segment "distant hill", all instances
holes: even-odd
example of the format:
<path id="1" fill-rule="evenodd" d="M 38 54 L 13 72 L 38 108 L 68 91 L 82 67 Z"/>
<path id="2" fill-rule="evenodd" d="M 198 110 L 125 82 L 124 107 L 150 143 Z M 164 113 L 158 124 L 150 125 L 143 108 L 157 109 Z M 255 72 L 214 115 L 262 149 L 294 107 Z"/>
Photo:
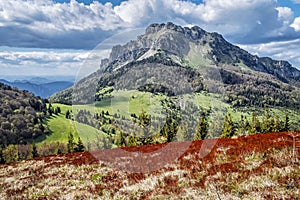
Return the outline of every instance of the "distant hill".
<path id="1" fill-rule="evenodd" d="M 11 82 L 0 78 L 0 82 L 4 83 L 13 87 L 16 87 L 22 90 L 26 90 L 31 92 L 35 94 L 37 96 L 39 96 L 43 98 L 47 98 L 54 94 L 67 88 L 73 85 L 73 83 L 68 81 L 54 81 L 54 82 L 47 79 L 41 78 L 34 78 L 29 80 L 15 81 Z"/>
<path id="2" fill-rule="evenodd" d="M 43 84 L 53 82 L 53 81 L 46 78 L 40 77 L 33 77 L 31 78 L 27 81 L 33 83 L 38 84 Z M 26 83 L 26 80 L 25 81 Z"/>

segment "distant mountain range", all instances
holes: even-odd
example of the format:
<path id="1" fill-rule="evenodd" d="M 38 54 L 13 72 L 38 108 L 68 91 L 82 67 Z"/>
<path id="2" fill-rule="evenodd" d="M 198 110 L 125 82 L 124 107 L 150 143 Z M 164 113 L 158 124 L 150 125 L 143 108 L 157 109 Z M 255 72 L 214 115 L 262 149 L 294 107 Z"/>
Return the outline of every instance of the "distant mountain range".
<path id="1" fill-rule="evenodd" d="M 0 82 L 19 89 L 24 90 L 31 92 L 37 96 L 39 96 L 43 98 L 47 98 L 54 94 L 67 88 L 73 85 L 73 83 L 69 81 L 52 81 L 45 78 L 37 77 L 36 77 L 29 80 L 24 80 L 8 81 L 4 79 L 0 79 Z"/>

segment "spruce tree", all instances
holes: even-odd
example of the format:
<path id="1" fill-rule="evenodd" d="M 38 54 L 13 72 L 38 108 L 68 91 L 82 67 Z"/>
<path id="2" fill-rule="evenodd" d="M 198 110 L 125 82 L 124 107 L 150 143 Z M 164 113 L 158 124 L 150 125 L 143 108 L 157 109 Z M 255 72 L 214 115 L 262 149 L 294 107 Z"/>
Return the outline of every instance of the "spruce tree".
<path id="1" fill-rule="evenodd" d="M 115 136 L 115 142 L 114 143 L 119 147 L 126 146 L 125 134 L 121 131 L 120 133 Z"/>
<path id="2" fill-rule="evenodd" d="M 57 154 L 63 154 L 63 152 L 59 143 L 57 145 Z"/>
<path id="3" fill-rule="evenodd" d="M 289 131 L 290 129 L 290 120 L 288 114 L 289 113 L 285 113 L 285 118 L 283 131 Z"/>
<path id="4" fill-rule="evenodd" d="M 167 137 L 167 141 L 170 142 L 172 141 L 175 136 L 176 138 L 176 136 L 178 129 L 178 125 L 177 121 L 173 119 L 170 125 L 170 131 Z"/>
<path id="5" fill-rule="evenodd" d="M 103 139 L 103 148 L 106 149 L 111 149 L 112 147 L 112 138 L 110 137 L 105 137 L 101 138 Z"/>
<path id="6" fill-rule="evenodd" d="M 281 132 L 282 131 L 284 127 L 283 128 L 283 124 L 278 117 L 279 116 L 275 116 L 274 121 L 273 133 L 274 132 Z"/>
<path id="7" fill-rule="evenodd" d="M 270 112 L 268 108 L 266 106 L 264 113 L 263 121 L 261 127 L 261 131 L 264 133 L 272 132 L 273 127 L 272 126 L 273 121 L 271 119 Z"/>
<path id="8" fill-rule="evenodd" d="M 232 117 L 230 113 L 229 113 L 225 118 L 223 127 L 221 137 L 226 138 L 230 138 L 235 135 L 236 131 L 236 126 L 232 119 Z"/>
<path id="9" fill-rule="evenodd" d="M 78 137 L 78 141 L 74 150 L 77 152 L 84 152 L 85 151 L 85 147 L 80 137 Z"/>
<path id="10" fill-rule="evenodd" d="M 261 131 L 261 124 L 259 120 L 256 112 L 253 112 L 252 115 L 252 119 L 251 124 L 249 128 L 249 132 L 252 134 L 260 133 Z"/>
<path id="11" fill-rule="evenodd" d="M 70 119 L 70 112 L 71 111 L 67 110 L 65 116 L 67 119 Z"/>
<path id="12" fill-rule="evenodd" d="M 194 138 L 196 140 L 204 140 L 207 135 L 208 131 L 208 123 L 207 123 L 205 115 L 201 115 L 199 119 L 198 125 L 197 128 L 196 134 Z"/>
<path id="13" fill-rule="evenodd" d="M 247 119 L 247 118 L 242 115 L 241 114 L 241 118 L 238 124 L 238 135 L 244 135 L 248 133 L 250 125 Z"/>
<path id="14" fill-rule="evenodd" d="M 68 153 L 70 153 L 74 152 L 74 137 L 72 133 L 70 133 L 68 137 L 68 141 L 67 148 Z"/>
<path id="15" fill-rule="evenodd" d="M 3 154 L 2 148 L 0 148 L 0 164 L 4 164 L 5 162 L 5 160 Z"/>
<path id="16" fill-rule="evenodd" d="M 139 119 L 139 123 L 141 130 L 140 134 L 139 132 L 139 136 L 138 140 L 144 145 L 145 144 L 149 144 L 153 143 L 153 139 L 150 128 L 151 120 L 151 116 L 147 114 L 146 113 L 143 109 L 142 112 L 139 116 L 138 119 Z"/>
<path id="17" fill-rule="evenodd" d="M 36 145 L 34 142 L 32 145 L 32 157 L 34 158 L 39 157 L 39 156 Z"/>
<path id="18" fill-rule="evenodd" d="M 50 102 L 48 109 L 47 110 L 49 114 L 49 116 L 53 116 L 52 115 L 54 112 L 54 110 Z"/>
<path id="19" fill-rule="evenodd" d="M 61 112 L 61 108 L 59 107 L 57 107 L 57 111 L 59 115 Z"/>

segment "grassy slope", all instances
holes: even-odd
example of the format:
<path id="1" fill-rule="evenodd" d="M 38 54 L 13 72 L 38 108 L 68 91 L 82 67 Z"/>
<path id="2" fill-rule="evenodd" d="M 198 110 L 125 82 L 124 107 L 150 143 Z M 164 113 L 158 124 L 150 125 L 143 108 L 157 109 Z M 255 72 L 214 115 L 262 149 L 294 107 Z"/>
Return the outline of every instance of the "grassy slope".
<path id="1" fill-rule="evenodd" d="M 90 126 L 76 122 L 72 120 L 68 119 L 65 118 L 65 114 L 67 110 L 72 110 L 72 106 L 65 105 L 61 104 L 52 104 L 53 107 L 60 107 L 61 109 L 61 114 L 57 115 L 53 115 L 53 116 L 48 118 L 47 123 L 49 126 L 52 134 L 48 136 L 43 140 L 40 139 L 36 141 L 39 143 L 48 142 L 54 142 L 58 141 L 63 142 L 67 142 L 68 140 L 68 135 L 71 133 L 77 138 L 79 135 L 85 144 L 89 139 L 89 141 L 94 140 L 96 139 L 98 135 L 104 135 L 104 133 Z"/>
<path id="2" fill-rule="evenodd" d="M 160 100 L 167 98 L 162 95 L 154 95 L 150 93 L 135 91 L 118 91 L 112 93 L 113 99 L 108 98 L 99 102 L 94 105 L 77 105 L 71 106 L 60 104 L 53 104 L 54 107 L 59 106 L 63 112 L 58 116 L 54 116 L 48 119 L 48 124 L 52 132 L 53 133 L 42 142 L 61 141 L 66 142 L 69 133 L 73 133 L 77 138 L 78 132 L 84 143 L 94 140 L 100 135 L 104 135 L 106 134 L 90 126 L 69 120 L 65 118 L 65 113 L 67 110 L 71 110 L 75 113 L 79 110 L 87 110 L 92 113 L 104 111 L 104 112 L 108 111 L 112 116 L 115 112 L 123 115 L 127 118 L 129 118 L 130 113 L 140 114 L 143 110 L 154 115 L 160 115 L 160 113 L 163 109 L 161 105 Z M 213 112 L 223 116 L 228 112 L 232 114 L 234 120 L 237 122 L 242 114 L 247 118 L 250 123 L 251 119 L 251 112 L 246 112 L 231 108 L 229 104 L 223 103 L 220 97 L 213 95 L 197 94 L 193 96 L 186 94 L 183 98 L 184 102 L 190 101 L 199 107 L 198 108 L 202 107 L 206 109 L 212 108 Z M 290 113 L 290 117 L 291 121 L 299 121 L 299 114 L 289 110 L 286 112 Z M 283 119 L 285 111 L 277 109 L 271 109 L 271 112 Z"/>

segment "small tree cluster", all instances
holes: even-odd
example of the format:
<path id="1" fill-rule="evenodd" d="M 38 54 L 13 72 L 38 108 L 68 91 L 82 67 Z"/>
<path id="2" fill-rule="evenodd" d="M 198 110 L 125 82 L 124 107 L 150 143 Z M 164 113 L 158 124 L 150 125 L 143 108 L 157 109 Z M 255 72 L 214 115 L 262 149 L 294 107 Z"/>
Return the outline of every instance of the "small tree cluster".
<path id="1" fill-rule="evenodd" d="M 53 107 L 51 103 L 49 103 L 47 110 L 47 111 L 50 117 L 51 116 L 54 114 L 57 115 L 61 113 L 61 108 L 59 107 Z"/>
<path id="2" fill-rule="evenodd" d="M 19 161 L 27 159 L 36 158 L 42 156 L 54 155 L 58 154 L 67 153 L 67 149 L 65 144 L 64 143 L 56 142 L 53 142 L 49 143 L 45 143 L 42 145 L 37 146 L 35 143 L 31 144 L 21 145 L 23 144 L 15 145 L 11 144 L 4 148 L 0 148 L 0 164 Z"/>
<path id="3" fill-rule="evenodd" d="M 72 133 L 71 132 L 68 136 L 68 138 L 67 149 L 68 153 L 77 152 L 83 152 L 85 151 L 85 147 L 80 137 L 78 137 L 78 141 L 77 144 L 74 140 L 74 137 Z"/>
<path id="4" fill-rule="evenodd" d="M 286 113 L 283 120 L 282 120 L 277 116 L 273 114 L 274 115 L 271 114 L 269 109 L 265 107 L 264 114 L 261 120 L 259 118 L 257 113 L 253 111 L 252 116 L 250 122 L 247 120 L 247 118 L 242 115 L 240 120 L 236 122 L 234 122 L 230 113 L 226 116 L 225 115 L 224 125 L 223 125 L 221 137 L 224 137 L 229 138 L 235 135 L 251 134 L 262 133 L 276 132 L 289 131 L 290 129 L 290 123 L 288 114 Z"/>

